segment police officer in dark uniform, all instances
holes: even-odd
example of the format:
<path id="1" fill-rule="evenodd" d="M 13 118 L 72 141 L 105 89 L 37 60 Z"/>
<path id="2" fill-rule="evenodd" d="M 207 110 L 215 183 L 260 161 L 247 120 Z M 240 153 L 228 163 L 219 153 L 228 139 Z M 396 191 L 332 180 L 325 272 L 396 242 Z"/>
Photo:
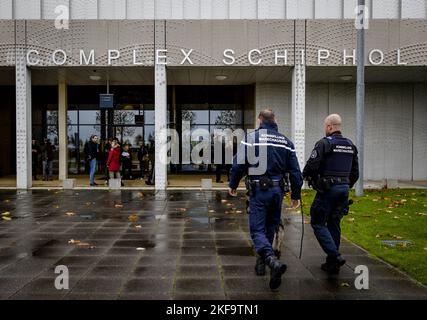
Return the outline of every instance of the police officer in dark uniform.
<path id="1" fill-rule="evenodd" d="M 321 268 L 329 274 L 338 274 L 341 266 L 346 262 L 339 252 L 341 232 L 340 226 L 340 222 L 343 216 L 348 214 L 349 202 L 349 189 L 352 188 L 359 178 L 358 159 L 358 154 L 356 146 L 348 139 L 341 134 L 341 125 L 342 121 L 340 116 L 336 114 L 331 114 L 324 121 L 326 137 L 317 142 L 303 171 L 303 176 L 317 192 L 311 207 L 311 224 L 315 235 L 324 252 L 327 254 L 326 263 L 322 264 Z"/>
<path id="2" fill-rule="evenodd" d="M 255 268 L 257 275 L 265 275 L 265 264 L 270 267 L 270 287 L 273 291 L 280 286 L 282 274 L 286 271 L 287 266 L 279 261 L 274 252 L 272 245 L 275 233 L 279 226 L 281 217 L 282 202 L 285 191 L 285 175 L 289 175 L 292 193 L 291 197 L 293 209 L 299 207 L 300 203 L 301 189 L 303 182 L 302 176 L 296 155 L 293 143 L 278 131 L 274 113 L 270 108 L 259 113 L 260 128 L 247 135 L 240 145 L 234 158 L 229 185 L 229 193 L 232 197 L 237 195 L 236 190 L 242 177 L 247 175 L 246 185 L 249 191 L 249 223 L 251 237 L 255 248 L 259 256 Z M 258 158 L 258 163 L 253 162 L 253 155 Z"/>

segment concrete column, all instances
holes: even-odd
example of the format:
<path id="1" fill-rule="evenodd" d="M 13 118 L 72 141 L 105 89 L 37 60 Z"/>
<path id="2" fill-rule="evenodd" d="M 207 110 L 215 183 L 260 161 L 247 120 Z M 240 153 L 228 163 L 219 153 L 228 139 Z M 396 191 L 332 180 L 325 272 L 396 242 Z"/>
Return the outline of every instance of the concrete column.
<path id="1" fill-rule="evenodd" d="M 304 167 L 305 163 L 305 65 L 301 63 L 296 63 L 292 75 L 292 105 L 291 109 L 292 119 L 292 141 L 294 142 L 297 155 L 301 169 Z"/>
<path id="2" fill-rule="evenodd" d="M 156 65 L 155 68 L 155 186 L 156 190 L 165 190 L 167 187 L 167 116 L 167 90 L 166 67 L 165 65 Z"/>
<path id="3" fill-rule="evenodd" d="M 166 40 L 166 22 L 163 20 L 156 20 L 154 23 L 155 51 L 154 64 L 155 74 L 154 78 L 155 86 L 155 190 L 166 190 L 167 186 L 167 78 L 166 67 L 167 59 L 165 58 Z"/>
<path id="4" fill-rule="evenodd" d="M 59 180 L 66 180 L 68 177 L 68 137 L 67 133 L 68 129 L 67 117 L 68 104 L 67 99 L 67 85 L 64 80 L 60 79 L 58 85 L 58 126 L 59 132 L 58 136 L 59 140 Z"/>
<path id="5" fill-rule="evenodd" d="M 305 21 L 299 21 L 297 20 L 294 22 L 295 32 L 294 67 L 292 73 L 292 95 L 291 110 L 292 124 L 291 131 L 292 141 L 294 142 L 297 155 L 301 169 L 301 171 L 305 164 L 305 113 L 306 69 L 306 57 Z"/>
<path id="6" fill-rule="evenodd" d="M 32 162 L 31 149 L 32 131 L 31 108 L 31 70 L 27 68 L 26 59 L 26 54 L 25 45 L 21 45 L 25 42 L 25 22 L 21 21 L 16 23 L 16 39 L 17 43 L 16 50 L 16 131 L 16 184 L 18 189 L 29 189 L 32 185 Z"/>

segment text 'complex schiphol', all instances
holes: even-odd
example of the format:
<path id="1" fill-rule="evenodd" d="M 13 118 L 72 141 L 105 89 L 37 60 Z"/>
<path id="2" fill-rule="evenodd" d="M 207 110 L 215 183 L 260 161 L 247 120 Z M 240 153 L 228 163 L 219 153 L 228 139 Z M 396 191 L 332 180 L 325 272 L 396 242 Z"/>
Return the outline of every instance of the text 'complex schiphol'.
<path id="1" fill-rule="evenodd" d="M 175 316 L 188 316 L 196 318 L 200 316 L 211 315 L 209 316 L 232 315 L 244 315 L 248 316 L 253 315 L 258 315 L 258 305 L 232 304 L 213 304 L 208 307 L 196 306 L 181 306 L 175 304 L 166 308 L 166 315 Z"/>

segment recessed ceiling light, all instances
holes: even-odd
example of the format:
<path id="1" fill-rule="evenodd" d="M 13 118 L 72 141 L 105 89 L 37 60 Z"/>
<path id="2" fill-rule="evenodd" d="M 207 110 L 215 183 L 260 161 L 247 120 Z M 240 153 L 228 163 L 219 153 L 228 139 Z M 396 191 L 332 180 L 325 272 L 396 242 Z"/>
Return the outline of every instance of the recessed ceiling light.
<path id="1" fill-rule="evenodd" d="M 353 76 L 351 75 L 342 75 L 344 76 L 340 76 L 340 79 L 343 81 L 349 81 L 353 79 Z"/>
<path id="2" fill-rule="evenodd" d="M 94 81 L 98 81 L 101 80 L 101 76 L 97 75 L 91 75 L 89 76 L 90 80 Z"/>
<path id="3" fill-rule="evenodd" d="M 225 75 L 218 75 L 214 78 L 216 78 L 216 80 L 221 81 L 223 81 L 227 79 L 228 77 Z"/>

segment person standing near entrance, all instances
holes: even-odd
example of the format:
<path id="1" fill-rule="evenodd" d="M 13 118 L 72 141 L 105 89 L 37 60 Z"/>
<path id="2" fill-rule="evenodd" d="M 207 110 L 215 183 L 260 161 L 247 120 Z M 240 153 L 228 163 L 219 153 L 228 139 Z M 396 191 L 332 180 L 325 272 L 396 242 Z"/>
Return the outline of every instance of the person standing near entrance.
<path id="1" fill-rule="evenodd" d="M 43 169 L 43 181 L 46 181 L 53 180 L 52 175 L 52 171 L 53 153 L 55 149 L 55 148 L 51 143 L 49 139 L 45 138 L 43 146 L 41 148 L 41 154 Z"/>
<path id="2" fill-rule="evenodd" d="M 340 222 L 344 215 L 348 213 L 349 207 L 349 189 L 352 188 L 359 178 L 358 157 L 358 152 L 356 146 L 348 139 L 343 136 L 341 132 L 342 118 L 337 114 L 332 114 L 327 117 L 324 122 L 325 132 L 326 136 L 317 142 L 303 171 L 303 176 L 317 192 L 311 207 L 311 224 L 317 239 L 322 248 L 327 255 L 326 261 L 320 268 L 329 274 L 338 274 L 341 268 L 346 262 L 339 252 L 341 233 Z"/>
<path id="3" fill-rule="evenodd" d="M 86 149 L 87 154 L 86 155 L 90 165 L 90 172 L 89 176 L 90 182 L 90 186 L 96 186 L 95 179 L 95 175 L 97 164 L 97 160 L 99 155 L 98 136 L 96 135 L 92 135 Z"/>
<path id="4" fill-rule="evenodd" d="M 282 203 L 285 190 L 285 177 L 288 173 L 292 189 L 291 197 L 292 208 L 296 209 L 300 206 L 301 189 L 303 182 L 301 173 L 293 143 L 278 131 L 274 113 L 270 108 L 259 113 L 258 120 L 260 124 L 259 128 L 253 132 L 249 133 L 241 143 L 233 162 L 229 186 L 229 195 L 237 197 L 237 188 L 241 179 L 247 174 L 247 186 L 249 193 L 249 224 L 251 237 L 258 255 L 255 270 L 256 274 L 260 276 L 265 274 L 265 266 L 268 265 L 270 269 L 270 290 L 276 290 L 281 284 L 281 277 L 288 267 L 280 262 L 273 249 L 272 245 L 275 233 L 279 226 L 281 217 Z M 258 155 L 260 161 L 254 163 L 254 159 L 250 159 L 250 155 Z M 265 168 L 264 172 L 259 172 L 261 168 Z"/>
<path id="5" fill-rule="evenodd" d="M 146 146 L 144 144 L 144 140 L 143 137 L 139 144 L 138 154 L 137 154 L 140 167 L 140 179 L 143 180 L 145 175 L 145 164 L 148 153 Z"/>
<path id="6" fill-rule="evenodd" d="M 33 178 L 34 180 L 38 180 L 37 175 L 39 163 L 40 147 L 37 145 L 36 140 L 33 139 L 32 142 L 32 168 Z"/>
<path id="7" fill-rule="evenodd" d="M 111 147 L 106 164 L 107 167 L 109 172 L 109 178 L 112 179 L 121 179 L 120 172 L 120 158 L 121 154 L 120 145 L 115 139 L 111 144 Z"/>
<path id="8" fill-rule="evenodd" d="M 128 144 L 124 144 L 122 152 L 121 155 L 122 171 L 122 175 L 125 180 L 125 178 L 131 180 L 132 180 L 132 155 Z"/>

